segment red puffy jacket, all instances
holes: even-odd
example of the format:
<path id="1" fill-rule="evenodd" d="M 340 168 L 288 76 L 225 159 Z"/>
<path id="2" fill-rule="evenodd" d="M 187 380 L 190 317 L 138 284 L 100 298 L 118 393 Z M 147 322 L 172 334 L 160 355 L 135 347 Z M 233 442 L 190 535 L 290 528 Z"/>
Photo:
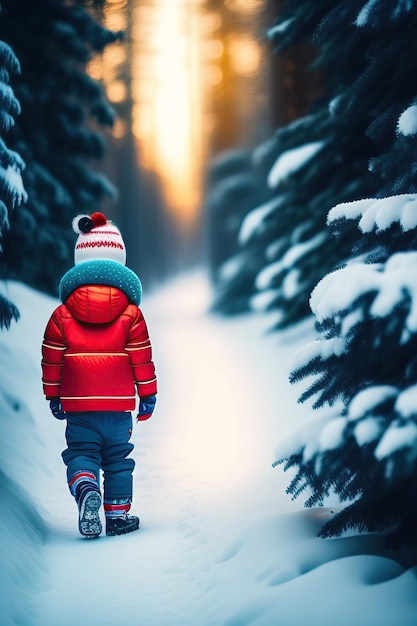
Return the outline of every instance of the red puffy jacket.
<path id="1" fill-rule="evenodd" d="M 54 311 L 46 327 L 42 349 L 42 379 L 44 392 L 47 399 L 60 398 L 63 410 L 67 412 L 96 411 L 133 411 L 136 404 L 135 390 L 141 398 L 156 394 L 157 385 L 150 341 L 146 324 L 140 309 L 129 301 L 124 292 L 115 287 L 103 285 L 83 285 L 74 290 L 65 302 Z"/>

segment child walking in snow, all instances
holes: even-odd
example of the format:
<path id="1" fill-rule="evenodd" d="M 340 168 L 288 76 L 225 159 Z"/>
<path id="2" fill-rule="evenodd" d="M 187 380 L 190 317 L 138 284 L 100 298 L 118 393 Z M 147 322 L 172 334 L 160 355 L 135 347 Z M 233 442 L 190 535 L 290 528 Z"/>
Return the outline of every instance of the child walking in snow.
<path id="1" fill-rule="evenodd" d="M 78 505 L 80 533 L 86 537 L 98 537 L 102 530 L 99 511 L 102 503 L 99 470 L 103 471 L 103 501 L 107 536 L 124 534 L 139 529 L 139 517 L 129 514 L 132 500 L 132 474 L 135 461 L 128 456 L 134 448 L 130 440 L 132 429 L 132 412 L 136 405 L 136 390 L 140 400 L 137 421 L 151 418 L 155 406 L 157 385 L 150 341 L 146 324 L 139 306 L 142 292 L 141 283 L 136 274 L 125 266 L 126 258 L 125 245 L 119 230 L 99 211 L 90 216 L 80 215 L 73 219 L 73 229 L 79 235 L 75 245 L 74 266 L 61 279 L 59 293 L 62 303 L 53 313 L 46 327 L 42 349 L 42 379 L 44 393 L 54 416 L 67 421 L 66 430 L 67 447 L 61 455 L 67 468 L 68 486 Z"/>

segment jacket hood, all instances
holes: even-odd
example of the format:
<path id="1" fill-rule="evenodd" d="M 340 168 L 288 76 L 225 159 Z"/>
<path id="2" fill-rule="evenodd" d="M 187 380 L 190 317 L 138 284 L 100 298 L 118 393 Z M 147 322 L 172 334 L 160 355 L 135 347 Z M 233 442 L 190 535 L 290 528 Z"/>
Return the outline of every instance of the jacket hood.
<path id="1" fill-rule="evenodd" d="M 84 285 L 74 290 L 65 302 L 65 304 L 72 316 L 81 322 L 95 324 L 103 324 L 112 322 L 123 313 L 129 303 L 127 295 L 122 291 L 115 287 L 104 285 Z"/>
<path id="2" fill-rule="evenodd" d="M 82 262 L 68 270 L 61 280 L 59 286 L 59 295 L 63 303 L 65 303 L 74 290 L 81 286 L 90 285 L 99 285 L 115 287 L 125 293 L 129 301 L 139 306 L 141 301 L 142 291 L 141 283 L 138 277 L 133 271 L 117 262 L 110 260 L 93 260 Z"/>

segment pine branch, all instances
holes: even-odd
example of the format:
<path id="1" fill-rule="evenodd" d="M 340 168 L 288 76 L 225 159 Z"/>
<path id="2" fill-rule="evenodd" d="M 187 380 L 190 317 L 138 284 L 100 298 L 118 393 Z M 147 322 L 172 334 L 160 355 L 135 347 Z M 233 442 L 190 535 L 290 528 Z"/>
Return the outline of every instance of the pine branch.
<path id="1" fill-rule="evenodd" d="M 0 328 L 2 329 L 4 328 L 9 329 L 10 325 L 13 320 L 18 321 L 20 314 L 17 308 L 11 301 L 1 294 L 0 295 Z"/>

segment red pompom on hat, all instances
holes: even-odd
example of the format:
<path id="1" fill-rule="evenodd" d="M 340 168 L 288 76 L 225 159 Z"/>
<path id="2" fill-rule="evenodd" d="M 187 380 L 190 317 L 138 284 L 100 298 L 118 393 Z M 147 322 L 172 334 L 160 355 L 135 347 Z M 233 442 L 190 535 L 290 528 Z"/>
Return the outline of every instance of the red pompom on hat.
<path id="1" fill-rule="evenodd" d="M 96 259 L 105 260 L 113 260 L 125 266 L 126 260 L 126 250 L 124 242 L 120 232 L 114 224 L 106 218 L 104 214 L 100 212 L 95 212 L 91 216 L 85 215 L 79 215 L 74 218 L 72 222 L 73 230 L 79 235 L 75 244 L 74 259 L 75 265 L 82 262 Z"/>
<path id="2" fill-rule="evenodd" d="M 91 215 L 91 220 L 92 220 L 95 227 L 104 225 L 107 223 L 107 219 L 105 215 L 100 212 L 96 212 Z"/>

